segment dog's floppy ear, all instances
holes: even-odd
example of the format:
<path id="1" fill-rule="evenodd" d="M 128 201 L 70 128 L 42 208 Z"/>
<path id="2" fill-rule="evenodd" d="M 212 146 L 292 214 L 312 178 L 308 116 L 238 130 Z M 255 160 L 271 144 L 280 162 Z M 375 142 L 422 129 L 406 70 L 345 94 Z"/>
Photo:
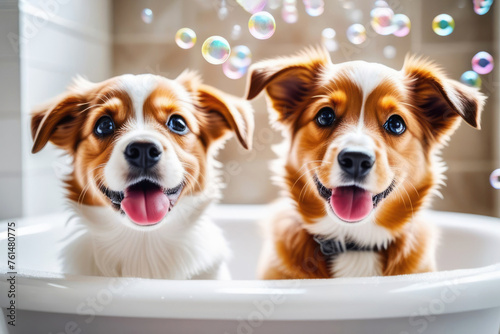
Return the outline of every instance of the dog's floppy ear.
<path id="1" fill-rule="evenodd" d="M 91 84 L 81 78 L 77 78 L 69 91 L 55 98 L 49 102 L 33 111 L 31 121 L 31 131 L 34 144 L 33 143 L 32 153 L 36 153 L 42 149 L 49 141 L 70 153 L 74 152 L 78 134 L 78 130 L 83 122 L 83 118 L 80 112 L 86 107 L 85 102 L 85 96 L 82 91 Z"/>
<path id="2" fill-rule="evenodd" d="M 234 132 L 242 146 L 246 149 L 251 149 L 254 127 L 253 110 L 249 102 L 235 96 L 223 92 L 211 86 L 202 84 L 197 89 L 200 108 L 206 113 L 205 121 L 206 123 L 204 128 L 210 137 L 215 140 L 222 139 L 230 131 Z"/>
<path id="3" fill-rule="evenodd" d="M 221 140 L 225 138 L 231 133 L 235 133 L 242 146 L 247 149 L 251 149 L 254 127 L 253 109 L 250 103 L 240 98 L 223 92 L 211 86 L 200 83 L 202 82 L 196 71 L 185 70 L 175 80 L 183 85 L 196 99 L 196 105 L 200 113 L 198 118 L 203 124 L 201 128 L 202 135 L 208 146 L 212 142 Z"/>
<path id="4" fill-rule="evenodd" d="M 297 55 L 290 57 L 267 60 L 254 64 L 250 67 L 247 82 L 247 89 L 246 98 L 250 100 L 256 97 L 261 91 L 265 89 L 268 97 L 269 106 L 277 112 L 277 121 L 283 121 L 293 114 L 296 109 L 306 100 L 317 77 L 326 65 L 331 63 L 329 54 L 326 50 L 319 48 L 311 48 L 305 50 Z"/>
<path id="5" fill-rule="evenodd" d="M 433 63 L 420 58 L 407 56 L 402 70 L 404 74 L 409 80 L 408 84 L 412 93 L 412 105 L 417 106 L 417 112 L 421 114 L 433 138 L 439 140 L 448 136 L 455 130 L 459 123 L 460 117 L 473 127 L 479 129 L 481 113 L 485 104 L 486 98 L 477 88 L 470 87 L 451 79 L 447 78 L 440 68 Z"/>

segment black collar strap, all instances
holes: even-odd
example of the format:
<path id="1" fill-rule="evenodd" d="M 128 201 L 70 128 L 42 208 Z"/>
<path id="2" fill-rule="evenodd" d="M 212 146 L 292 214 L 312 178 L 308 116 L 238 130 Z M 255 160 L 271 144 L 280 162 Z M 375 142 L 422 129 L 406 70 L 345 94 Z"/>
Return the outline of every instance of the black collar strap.
<path id="1" fill-rule="evenodd" d="M 319 244 L 322 254 L 328 257 L 338 255 L 344 253 L 348 251 L 371 251 L 376 252 L 382 250 L 382 248 L 377 246 L 359 246 L 357 243 L 353 242 L 342 243 L 342 242 L 336 239 L 325 239 L 319 236 L 314 235 L 313 239 Z"/>

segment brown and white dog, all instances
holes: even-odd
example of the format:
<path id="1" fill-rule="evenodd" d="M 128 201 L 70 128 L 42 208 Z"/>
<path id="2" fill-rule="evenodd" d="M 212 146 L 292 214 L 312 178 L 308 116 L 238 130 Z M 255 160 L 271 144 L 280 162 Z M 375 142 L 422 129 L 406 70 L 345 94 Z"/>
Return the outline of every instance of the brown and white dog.
<path id="1" fill-rule="evenodd" d="M 260 276 L 266 279 L 343 277 L 408 274 L 435 270 L 436 230 L 418 215 L 439 185 L 443 183 L 444 165 L 437 156 L 462 119 L 477 129 L 485 98 L 478 90 L 449 79 L 434 63 L 414 57 L 407 57 L 402 70 L 398 71 L 379 64 L 355 61 L 338 64 L 332 64 L 327 51 L 309 49 L 295 56 L 264 61 L 254 64 L 250 69 L 248 77 L 247 98 L 252 100 L 264 89 L 273 121 L 284 133 L 286 146 L 281 148 L 281 168 L 278 174 L 284 190 L 284 198 L 278 211 L 267 223 L 267 239 L 260 259 Z"/>
<path id="2" fill-rule="evenodd" d="M 207 206 L 219 197 L 220 182 L 216 168 L 215 154 L 229 134 L 234 133 L 245 148 L 250 148 L 254 126 L 251 106 L 248 102 L 203 84 L 195 73 L 187 71 L 174 80 L 150 74 L 118 76 L 100 83 L 91 83 L 79 78 L 67 92 L 33 114 L 32 119 L 33 153 L 40 151 L 49 141 L 66 151 L 73 159 L 73 172 L 65 182 L 69 200 L 85 232 L 62 252 L 66 272 L 108 276 L 127 276 L 170 279 L 225 278 L 228 274 L 225 262 L 228 255 L 228 247 L 220 229 L 203 214 Z"/>

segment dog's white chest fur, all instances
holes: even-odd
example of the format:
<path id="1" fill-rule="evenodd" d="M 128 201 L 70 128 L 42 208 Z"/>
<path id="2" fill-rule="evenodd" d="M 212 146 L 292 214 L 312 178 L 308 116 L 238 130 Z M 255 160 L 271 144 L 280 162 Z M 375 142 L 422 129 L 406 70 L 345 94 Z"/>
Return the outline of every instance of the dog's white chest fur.
<path id="1" fill-rule="evenodd" d="M 338 255 L 330 261 L 330 272 L 333 277 L 358 277 L 377 276 L 382 275 L 382 266 L 379 253 L 370 251 L 348 251 L 348 252 Z"/>
<path id="2" fill-rule="evenodd" d="M 202 210 L 199 205 L 195 205 L 196 199 L 185 198 L 175 209 L 169 213 L 169 217 L 156 229 L 149 231 L 131 229 L 118 220 L 127 218 L 107 207 L 80 206 L 76 208 L 80 221 L 85 227 L 85 232 L 76 240 L 69 243 L 63 254 L 63 264 L 67 272 L 91 275 L 134 277 L 168 279 L 217 278 L 221 279 L 226 278 L 225 262 L 229 253 L 228 247 L 220 228 L 204 216 L 200 216 Z"/>

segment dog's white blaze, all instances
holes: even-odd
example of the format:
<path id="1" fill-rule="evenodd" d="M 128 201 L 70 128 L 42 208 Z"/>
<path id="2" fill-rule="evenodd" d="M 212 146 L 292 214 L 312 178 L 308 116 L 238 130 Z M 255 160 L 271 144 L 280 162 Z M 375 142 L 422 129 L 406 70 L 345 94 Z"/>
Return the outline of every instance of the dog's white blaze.
<path id="1" fill-rule="evenodd" d="M 357 277 L 382 276 L 382 265 L 380 255 L 379 253 L 370 251 L 350 251 L 336 256 L 331 262 L 331 273 L 332 277 Z"/>
<path id="2" fill-rule="evenodd" d="M 352 67 L 350 70 L 350 76 L 354 81 L 362 92 L 362 104 L 357 128 L 362 129 L 364 125 L 365 105 L 368 97 L 382 81 L 390 77 L 401 76 L 401 73 L 395 70 L 380 64 L 374 63 L 369 63 L 362 61 L 352 62 Z"/>
<path id="3" fill-rule="evenodd" d="M 141 130 L 144 126 L 144 111 L 143 109 L 145 100 L 151 95 L 152 91 L 156 88 L 158 83 L 158 79 L 155 75 L 149 74 L 134 75 L 130 74 L 126 74 L 119 77 L 124 90 L 126 91 L 130 98 L 132 102 L 135 116 L 137 123 L 137 127 Z"/>

